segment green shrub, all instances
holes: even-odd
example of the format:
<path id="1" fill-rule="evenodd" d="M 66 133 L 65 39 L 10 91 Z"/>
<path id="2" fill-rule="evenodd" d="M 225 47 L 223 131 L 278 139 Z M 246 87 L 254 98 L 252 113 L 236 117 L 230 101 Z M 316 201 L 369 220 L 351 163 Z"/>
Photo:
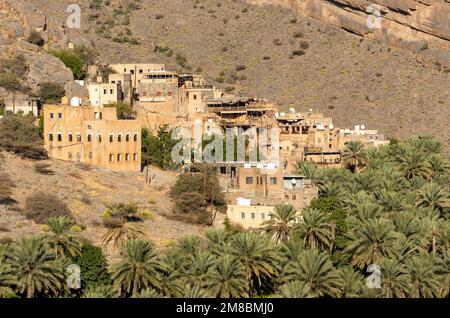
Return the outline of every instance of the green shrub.
<path id="1" fill-rule="evenodd" d="M 16 154 L 23 158 L 36 159 L 47 159 L 47 153 L 43 146 L 43 142 L 39 134 L 38 127 L 36 127 L 36 121 L 34 116 L 23 116 L 20 114 L 11 114 L 0 120 L 0 147 L 6 151 L 15 153 Z"/>
<path id="2" fill-rule="evenodd" d="M 139 213 L 140 217 L 146 220 L 154 221 L 152 220 L 154 220 L 154 216 L 152 212 L 148 210 L 145 210 Z"/>
<path id="3" fill-rule="evenodd" d="M 45 42 L 40 33 L 35 31 L 32 31 L 29 35 L 27 39 L 28 42 L 36 45 L 41 47 L 43 46 Z"/>
<path id="4" fill-rule="evenodd" d="M 110 275 L 108 271 L 108 267 L 106 259 L 102 252 L 101 248 L 94 246 L 90 244 L 84 244 L 81 251 L 81 255 L 75 258 L 74 263 L 80 266 L 81 274 L 81 286 L 83 290 L 91 286 L 102 285 L 109 285 L 112 283 Z"/>
<path id="5" fill-rule="evenodd" d="M 50 52 L 50 53 L 61 60 L 72 72 L 76 80 L 80 80 L 84 79 L 87 75 L 85 62 L 84 62 L 82 57 L 76 53 L 72 51 L 66 50 L 54 50 Z"/>
<path id="6" fill-rule="evenodd" d="M 60 99 L 65 95 L 65 91 L 62 85 L 60 84 L 49 82 L 44 82 L 39 85 L 39 90 L 37 94 L 39 98 L 42 103 L 58 103 L 62 100 Z"/>
<path id="7" fill-rule="evenodd" d="M 82 231 L 82 228 L 78 225 L 73 225 L 70 229 L 71 232 L 78 233 Z"/>

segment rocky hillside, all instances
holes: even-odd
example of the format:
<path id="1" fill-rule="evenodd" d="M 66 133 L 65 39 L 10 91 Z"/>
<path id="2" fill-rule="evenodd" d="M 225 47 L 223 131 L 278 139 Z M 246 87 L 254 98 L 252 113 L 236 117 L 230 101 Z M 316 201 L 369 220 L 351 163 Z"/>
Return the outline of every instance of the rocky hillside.
<path id="1" fill-rule="evenodd" d="M 356 31 L 348 32 L 334 26 L 343 26 L 323 19 L 326 23 L 306 11 L 292 10 L 292 4 L 301 4 L 318 12 L 322 3 L 349 14 L 341 17 L 342 22 L 359 13 L 350 4 L 358 1 L 345 1 L 347 5 L 338 5 L 338 1 L 269 1 L 251 4 L 242 0 L 173 0 L 169 1 L 137 0 L 63 0 L 50 3 L 45 0 L 26 1 L 22 0 L 0 0 L 3 21 L 7 21 L 8 36 L 1 30 L 0 40 L 13 50 L 19 48 L 30 29 L 38 27 L 47 44 L 38 53 L 56 62 L 44 52 L 46 47 L 67 47 L 70 43 L 91 46 L 99 52 L 103 63 L 131 61 L 138 62 L 164 62 L 185 71 L 201 72 L 211 82 L 229 92 L 266 98 L 275 101 L 283 108 L 292 106 L 301 111 L 313 108 L 333 117 L 339 127 L 346 127 L 363 123 L 369 128 L 375 128 L 392 137 L 405 137 L 415 134 L 435 135 L 446 144 L 450 144 L 449 122 L 450 114 L 450 69 L 437 58 L 448 43 L 444 37 L 432 36 L 430 32 L 420 31 L 429 45 L 416 52 L 389 45 L 373 36 L 360 37 Z M 67 6 L 75 2 L 81 7 L 81 29 L 72 29 L 65 26 L 68 17 Z M 409 9 L 410 15 L 405 15 L 402 10 L 388 6 L 392 12 L 383 14 L 399 20 L 401 15 L 418 30 L 417 24 L 412 22 L 418 11 Z M 435 1 L 444 7 L 449 5 L 441 1 Z M 424 13 L 420 13 L 420 21 L 424 21 Z M 416 1 L 397 1 L 397 4 Z M 68 71 L 61 67 L 61 75 Z M 426 1 L 420 1 L 420 6 L 425 6 Z M 430 17 L 431 21 L 441 21 Z M 4 9 L 12 6 L 14 10 Z M 42 20 L 46 27 L 42 29 Z M 33 63 L 32 57 L 27 63 Z M 62 76 L 55 71 L 55 76 Z"/>
<path id="2" fill-rule="evenodd" d="M 249 0 L 249 2 L 257 4 L 275 4 L 291 8 L 295 11 L 359 35 L 371 38 L 383 40 L 387 44 L 409 49 L 416 52 L 432 47 L 441 63 L 450 65 L 450 0 L 444 0 L 312 0 Z M 379 25 L 375 24 L 375 19 L 370 19 L 369 14 L 379 19 Z"/>

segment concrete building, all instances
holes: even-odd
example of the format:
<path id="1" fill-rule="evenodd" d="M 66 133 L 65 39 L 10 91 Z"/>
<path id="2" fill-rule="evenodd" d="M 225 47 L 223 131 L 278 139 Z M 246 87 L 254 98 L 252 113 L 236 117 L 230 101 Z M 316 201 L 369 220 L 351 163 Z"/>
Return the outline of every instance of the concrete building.
<path id="1" fill-rule="evenodd" d="M 341 129 L 339 132 L 341 138 L 341 142 L 344 146 L 346 142 L 351 141 L 360 141 L 368 146 L 379 147 L 377 146 L 389 144 L 389 142 L 383 134 L 379 134 L 377 130 L 370 130 L 366 129 L 364 125 L 356 125 L 354 130 L 347 129 Z"/>
<path id="2" fill-rule="evenodd" d="M 89 94 L 90 104 L 93 106 L 103 107 L 104 105 L 114 104 L 122 101 L 122 88 L 121 84 L 117 83 L 91 83 L 87 85 L 87 90 L 88 88 Z"/>
<path id="3" fill-rule="evenodd" d="M 10 93 L 3 97 L 2 99 L 4 103 L 5 107 L 5 113 L 9 112 L 16 113 L 23 113 L 24 115 L 33 114 L 34 116 L 38 116 L 41 109 L 38 98 L 33 98 L 21 93 Z"/>
<path id="4" fill-rule="evenodd" d="M 141 166 L 141 126 L 138 120 L 117 120 L 116 108 L 102 108 L 98 106 L 80 106 L 76 107 L 61 104 L 59 105 L 44 105 L 43 111 L 44 121 L 44 133 L 45 145 L 50 157 L 58 159 L 79 162 L 116 171 L 139 171 Z"/>
<path id="5" fill-rule="evenodd" d="M 144 74 L 158 71 L 161 72 L 165 71 L 165 64 L 145 63 L 129 63 L 127 64 L 112 64 L 108 66 L 112 69 L 118 74 L 130 74 L 131 78 L 132 87 L 136 89 L 140 81 L 144 78 Z"/>

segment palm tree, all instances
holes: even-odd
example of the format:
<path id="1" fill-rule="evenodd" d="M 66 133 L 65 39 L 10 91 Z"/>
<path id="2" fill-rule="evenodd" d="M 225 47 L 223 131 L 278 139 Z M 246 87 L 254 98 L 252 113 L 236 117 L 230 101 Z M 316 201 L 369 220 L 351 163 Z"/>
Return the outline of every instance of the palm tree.
<path id="1" fill-rule="evenodd" d="M 400 193 L 396 191 L 388 191 L 384 189 L 380 189 L 382 190 L 376 192 L 375 195 L 377 199 L 378 202 L 385 212 L 397 212 L 402 211 L 405 205 L 405 200 L 404 196 Z"/>
<path id="2" fill-rule="evenodd" d="M 45 223 L 48 226 L 49 230 L 48 234 L 46 236 L 46 240 L 49 246 L 54 252 L 56 257 L 65 256 L 73 257 L 81 255 L 81 245 L 70 232 L 71 227 L 76 223 L 72 219 L 62 216 L 58 217 L 53 217 L 48 219 Z"/>
<path id="3" fill-rule="evenodd" d="M 93 285 L 95 286 L 89 286 L 84 292 L 82 298 L 115 298 L 117 295 L 111 286 L 97 285 Z"/>
<path id="4" fill-rule="evenodd" d="M 208 275 L 206 280 L 207 284 L 207 288 L 213 297 L 227 298 L 248 297 L 247 286 L 248 282 L 246 276 L 246 270 L 243 264 L 239 260 L 238 258 L 230 255 L 223 255 L 217 259 L 216 264 L 213 269 Z"/>
<path id="5" fill-rule="evenodd" d="M 145 236 L 146 232 L 145 228 L 141 224 L 137 224 L 132 222 L 126 222 L 118 220 L 113 220 L 115 221 L 108 222 L 108 229 L 103 236 L 101 242 L 103 246 L 107 246 L 111 242 L 115 251 L 122 250 L 124 243 L 129 240 L 133 240 L 142 238 Z"/>
<path id="6" fill-rule="evenodd" d="M 349 267 L 345 267 L 340 270 L 340 275 L 342 282 L 342 297 L 351 298 L 360 297 L 363 287 L 363 278 L 360 274 Z"/>
<path id="7" fill-rule="evenodd" d="M 350 141 L 345 144 L 346 148 L 343 153 L 342 156 L 343 163 L 350 168 L 351 172 L 353 173 L 357 172 L 358 168 L 364 167 L 368 162 L 368 156 L 363 144 L 359 141 Z"/>
<path id="8" fill-rule="evenodd" d="M 15 274 L 12 270 L 9 264 L 8 264 L 2 263 L 4 264 L 0 264 L 0 298 L 3 298 L 14 294 L 14 290 L 13 289 L 15 285 L 17 279 L 14 274 Z"/>
<path id="9" fill-rule="evenodd" d="M 232 238 L 231 245 L 231 252 L 244 266 L 247 281 L 247 285 L 249 289 L 248 293 L 251 296 L 253 292 L 253 282 L 255 278 L 258 282 L 258 286 L 261 286 L 262 279 L 276 276 L 278 269 L 278 264 L 280 256 L 277 248 L 272 241 L 268 238 L 252 232 L 242 232 L 237 234 Z"/>
<path id="10" fill-rule="evenodd" d="M 189 255 L 186 262 L 186 274 L 189 278 L 189 281 L 193 283 L 193 287 L 197 287 L 202 288 L 205 282 L 205 278 L 208 274 L 208 273 L 212 268 L 214 264 L 214 258 L 212 254 L 208 251 L 198 251 L 193 255 Z"/>
<path id="11" fill-rule="evenodd" d="M 218 256 L 230 253 L 230 242 L 231 236 L 229 232 L 223 229 L 215 229 L 209 231 L 206 233 L 207 245 L 208 250 L 214 255 Z"/>
<path id="12" fill-rule="evenodd" d="M 409 272 L 410 290 L 409 296 L 415 298 L 430 298 L 437 297 L 439 294 L 441 283 L 442 278 L 438 274 L 439 268 L 437 263 L 433 256 L 424 254 L 425 255 L 419 255 L 412 258 L 407 263 L 407 268 Z"/>
<path id="13" fill-rule="evenodd" d="M 264 231 L 269 234 L 276 243 L 284 243 L 288 241 L 290 236 L 290 233 L 296 222 L 297 218 L 297 212 L 293 205 L 287 204 L 280 204 L 275 207 L 274 211 L 271 215 L 271 219 L 263 223 L 264 227 Z"/>
<path id="14" fill-rule="evenodd" d="M 302 281 L 291 281 L 286 284 L 282 285 L 279 289 L 278 294 L 279 297 L 284 298 L 308 298 L 310 294 L 310 289 L 307 283 Z"/>
<path id="15" fill-rule="evenodd" d="M 115 286 L 118 290 L 127 294 L 133 294 L 138 293 L 144 288 L 152 287 L 153 288 L 160 288 L 160 273 L 162 270 L 162 265 L 158 258 L 158 256 L 151 242 L 138 240 L 132 240 L 125 243 L 122 251 L 120 261 L 113 266 L 112 271 L 112 276 Z"/>
<path id="16" fill-rule="evenodd" d="M 421 176 L 427 179 L 430 175 L 430 168 L 428 163 L 424 155 L 420 152 L 416 150 L 411 148 L 407 148 L 398 158 L 400 170 L 404 173 L 405 178 L 410 179 L 416 176 Z"/>
<path id="17" fill-rule="evenodd" d="M 311 250 L 305 250 L 297 259 L 288 263 L 283 271 L 284 274 L 281 280 L 286 283 L 288 282 L 295 281 L 304 282 L 310 290 L 309 295 L 312 297 L 320 297 L 326 295 L 334 297 L 340 295 L 341 291 L 342 281 L 337 270 L 334 267 L 329 257 L 325 252 L 321 253 Z"/>
<path id="18" fill-rule="evenodd" d="M 163 296 L 156 290 L 152 288 L 146 288 L 142 290 L 141 291 L 141 292 L 132 296 L 132 298 L 163 298 Z"/>
<path id="19" fill-rule="evenodd" d="M 430 169 L 430 171 L 433 177 L 435 177 L 442 174 L 443 175 L 449 172 L 450 170 L 450 163 L 446 158 L 441 155 L 437 154 L 434 154 L 428 157 L 428 161 Z"/>
<path id="20" fill-rule="evenodd" d="M 346 249 L 347 252 L 353 253 L 353 259 L 352 264 L 361 269 L 370 264 L 376 264 L 380 261 L 382 257 L 387 255 L 390 250 L 393 243 L 398 237 L 394 231 L 394 225 L 385 219 L 368 219 L 353 228 L 353 231 L 350 231 L 350 242 Z"/>
<path id="21" fill-rule="evenodd" d="M 382 277 L 381 284 L 382 292 L 382 296 L 386 298 L 406 298 L 409 290 L 409 284 L 407 270 L 404 264 L 395 259 L 389 258 L 391 259 L 385 259 L 381 262 L 380 266 Z"/>
<path id="22" fill-rule="evenodd" d="M 166 251 L 165 256 L 163 260 L 163 269 L 162 273 L 160 277 L 160 281 L 161 285 L 160 290 L 163 294 L 169 297 L 181 297 L 186 284 L 187 277 L 186 272 L 186 268 L 187 264 L 186 257 L 180 253 L 178 249 L 170 249 Z"/>
<path id="23" fill-rule="evenodd" d="M 302 175 L 306 177 L 306 179 L 311 180 L 316 186 L 320 185 L 322 181 L 322 177 L 320 171 L 315 163 L 308 161 L 297 161 L 296 166 L 296 173 Z"/>
<path id="24" fill-rule="evenodd" d="M 295 231 L 298 237 L 302 240 L 304 245 L 314 250 L 318 248 L 322 248 L 331 244 L 332 240 L 332 225 L 327 220 L 326 216 L 321 211 L 313 209 L 306 209 L 302 217 L 304 220 L 295 227 Z"/>
<path id="25" fill-rule="evenodd" d="M 192 255 L 196 253 L 199 250 L 201 242 L 199 238 L 199 237 L 191 235 L 182 238 L 178 240 L 178 245 L 177 247 L 182 254 L 187 255 Z"/>
<path id="26" fill-rule="evenodd" d="M 43 292 L 47 294 L 51 293 L 56 294 L 61 290 L 63 286 L 62 282 L 64 278 L 62 264 L 56 260 L 55 255 L 49 248 L 42 237 L 33 237 L 29 238 L 22 238 L 12 244 L 12 247 L 7 257 L 7 261 L 10 266 L 11 270 L 17 277 L 17 291 L 22 294 L 25 293 L 27 298 L 32 298 L 38 293 Z"/>
<path id="27" fill-rule="evenodd" d="M 210 297 L 208 291 L 205 289 L 198 286 L 194 286 L 190 284 L 188 284 L 185 288 L 183 295 L 183 298 L 206 298 Z"/>
<path id="28" fill-rule="evenodd" d="M 427 183 L 418 191 L 417 195 L 416 206 L 429 207 L 438 210 L 442 212 L 444 208 L 450 207 L 450 196 L 446 190 L 438 185 L 434 183 Z"/>

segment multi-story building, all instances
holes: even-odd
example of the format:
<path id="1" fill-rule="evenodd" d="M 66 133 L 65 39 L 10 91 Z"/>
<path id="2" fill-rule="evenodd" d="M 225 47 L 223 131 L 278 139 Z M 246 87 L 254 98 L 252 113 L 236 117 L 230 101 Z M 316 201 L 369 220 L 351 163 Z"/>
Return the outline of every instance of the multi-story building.
<path id="1" fill-rule="evenodd" d="M 98 106 L 80 106 L 76 107 L 65 104 L 58 105 L 44 105 L 43 111 L 44 121 L 44 132 L 45 146 L 50 157 L 57 159 L 80 162 L 91 165 L 116 171 L 139 171 L 141 167 L 141 126 L 138 120 L 117 120 L 116 108 L 102 108 Z"/>
<path id="2" fill-rule="evenodd" d="M 128 63 L 126 64 L 112 64 L 108 66 L 112 69 L 118 74 L 130 74 L 131 78 L 132 87 L 136 89 L 140 82 L 144 77 L 144 75 L 153 72 L 161 72 L 165 71 L 165 64 L 145 63 Z"/>

